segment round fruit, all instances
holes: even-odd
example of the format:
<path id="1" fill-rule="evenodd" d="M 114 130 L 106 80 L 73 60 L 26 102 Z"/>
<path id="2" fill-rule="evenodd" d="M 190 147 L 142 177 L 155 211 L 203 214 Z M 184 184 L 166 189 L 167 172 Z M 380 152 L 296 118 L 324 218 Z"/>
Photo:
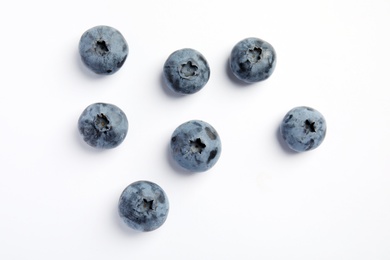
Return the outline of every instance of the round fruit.
<path id="1" fill-rule="evenodd" d="M 276 62 L 276 53 L 272 45 L 267 42 L 257 38 L 247 38 L 241 41 L 236 44 L 231 52 L 229 62 L 231 70 L 236 77 L 241 80 L 248 83 L 252 83 L 262 81 L 268 78 L 273 72 L 275 68 Z"/>
<path id="2" fill-rule="evenodd" d="M 154 230 L 160 227 L 166 220 L 169 210 L 169 204 L 168 199 L 163 189 L 155 183 L 147 181 L 138 181 L 127 186 L 120 196 L 118 207 L 120 216 L 125 223 L 130 227 L 136 230 L 145 232 Z"/>
<path id="3" fill-rule="evenodd" d="M 289 111 L 285 116 L 280 126 L 280 131 L 283 138 L 291 149 L 297 152 L 300 152 L 312 150 L 316 148 L 321 144 L 325 137 L 326 133 L 326 123 L 325 119 L 321 113 L 314 109 L 309 107 L 302 106 L 296 107 Z"/>
<path id="4" fill-rule="evenodd" d="M 128 121 L 126 115 L 121 109 L 114 105 L 105 103 L 95 103 L 88 106 L 81 114 L 78 121 L 78 129 L 84 140 L 88 144 L 93 147 L 107 149 L 116 147 L 123 142 L 127 134 L 128 128 Z"/>
<path id="5" fill-rule="evenodd" d="M 202 54 L 197 51 L 192 49 L 186 48 L 174 52 L 169 56 L 164 65 L 163 72 L 164 79 L 169 89 L 176 93 L 183 94 L 192 94 L 199 91 L 205 86 L 209 79 L 210 75 L 210 69 L 208 64 L 206 60 Z"/>
<path id="6" fill-rule="evenodd" d="M 190 171 L 197 172 L 205 171 L 213 167 L 220 157 L 221 151 L 221 140 L 216 130 L 208 123 L 198 120 L 192 120 L 183 124 L 176 128 L 172 135 L 170 145 L 173 157 L 174 160 L 182 167 Z"/>
<path id="7" fill-rule="evenodd" d="M 79 51 L 82 61 L 89 69 L 98 74 L 113 74 L 121 68 L 127 58 L 128 52 L 128 46 L 126 40 L 118 30 L 108 26 L 96 26 L 84 32 L 79 42 Z"/>

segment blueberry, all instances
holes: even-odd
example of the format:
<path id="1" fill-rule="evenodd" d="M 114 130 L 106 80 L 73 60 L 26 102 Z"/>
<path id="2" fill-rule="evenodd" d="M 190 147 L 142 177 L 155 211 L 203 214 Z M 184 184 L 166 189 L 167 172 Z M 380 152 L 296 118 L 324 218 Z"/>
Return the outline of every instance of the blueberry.
<path id="1" fill-rule="evenodd" d="M 196 50 L 185 48 L 174 52 L 169 56 L 164 65 L 163 71 L 163 75 L 165 82 L 169 89 L 176 93 L 183 94 L 192 94 L 197 92 L 203 88 L 209 80 L 210 74 L 210 69 L 208 64 L 204 56 Z"/>
<path id="2" fill-rule="evenodd" d="M 301 106 L 300 107 L 296 107 L 289 111 L 285 116 L 280 126 L 280 131 L 283 138 L 291 149 L 297 152 L 300 152 L 312 150 L 316 148 L 321 144 L 325 137 L 326 133 L 326 122 L 322 114 L 314 109 L 309 107 Z"/>
<path id="3" fill-rule="evenodd" d="M 96 103 L 90 105 L 83 111 L 78 120 L 78 129 L 86 143 L 93 147 L 107 149 L 116 147 L 125 139 L 128 129 L 128 121 L 126 116 L 122 110 L 115 105 L 103 103 Z"/>
<path id="4" fill-rule="evenodd" d="M 221 151 L 221 143 L 219 135 L 211 125 L 205 122 L 198 120 L 192 120 L 178 126 L 173 133 L 171 139 L 170 143 L 173 159 L 182 167 L 193 172 L 198 172 L 205 171 L 213 167 L 220 157 Z"/>
<path id="5" fill-rule="evenodd" d="M 127 225 L 132 228 L 139 231 L 151 231 L 160 227 L 166 220 L 169 210 L 169 204 L 168 199 L 163 189 L 155 183 L 147 181 L 138 181 L 127 186 L 120 196 L 118 207 L 120 216 Z"/>
<path id="6" fill-rule="evenodd" d="M 241 80 L 247 83 L 252 83 L 262 81 L 268 78 L 273 72 L 275 68 L 276 62 L 276 54 L 274 49 L 271 44 L 267 42 L 257 38 L 247 38 L 237 43 L 232 50 L 229 61 L 230 66 L 231 70 L 236 77 Z"/>
<path id="7" fill-rule="evenodd" d="M 98 74 L 113 74 L 121 68 L 127 58 L 128 52 L 128 45 L 125 39 L 119 31 L 109 26 L 96 26 L 86 31 L 81 37 L 79 44 L 79 52 L 84 63 L 88 68 Z"/>

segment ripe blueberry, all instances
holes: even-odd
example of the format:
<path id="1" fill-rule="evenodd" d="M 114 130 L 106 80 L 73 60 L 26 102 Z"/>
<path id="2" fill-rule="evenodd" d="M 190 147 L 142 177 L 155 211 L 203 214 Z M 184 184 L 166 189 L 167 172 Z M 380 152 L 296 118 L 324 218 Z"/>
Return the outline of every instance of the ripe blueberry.
<path id="1" fill-rule="evenodd" d="M 247 38 L 237 43 L 232 50 L 229 61 L 230 66 L 231 70 L 236 77 L 241 80 L 248 83 L 252 83 L 261 81 L 267 79 L 273 72 L 275 68 L 276 62 L 276 53 L 272 45 L 267 42 L 257 38 Z"/>
<path id="2" fill-rule="evenodd" d="M 121 195 L 118 204 L 119 214 L 123 221 L 130 227 L 139 231 L 151 231 L 157 229 L 165 222 L 169 211 L 169 204 L 168 199 L 163 189 L 155 183 L 148 181 L 138 181 L 127 186 Z"/>
<path id="3" fill-rule="evenodd" d="M 78 122 L 78 129 L 84 140 L 88 144 L 93 147 L 108 149 L 118 146 L 126 137 L 128 129 L 128 121 L 124 112 L 115 105 L 103 103 L 95 103 L 87 107 L 80 116 Z"/>
<path id="4" fill-rule="evenodd" d="M 296 107 L 289 111 L 285 116 L 280 126 L 280 131 L 283 138 L 291 149 L 297 152 L 308 151 L 317 148 L 321 144 L 325 137 L 326 133 L 326 123 L 325 119 L 321 113 L 314 109 L 309 107 L 301 106 L 300 107 Z"/>
<path id="5" fill-rule="evenodd" d="M 205 58 L 202 54 L 197 51 L 192 49 L 186 48 L 174 52 L 169 56 L 164 65 L 163 71 L 163 75 L 165 82 L 169 89 L 176 93 L 183 94 L 192 94 L 199 91 L 205 86 L 209 79 L 210 75 L 210 69 L 208 64 Z"/>
<path id="6" fill-rule="evenodd" d="M 128 46 L 126 40 L 118 30 L 108 26 L 96 26 L 84 32 L 79 42 L 79 52 L 84 63 L 88 68 L 98 74 L 113 74 L 121 68 L 127 58 L 128 52 Z"/>
<path id="7" fill-rule="evenodd" d="M 211 125 L 205 122 L 198 120 L 192 120 L 178 126 L 172 134 L 170 145 L 173 158 L 180 166 L 190 171 L 197 172 L 205 171 L 213 167 L 220 157 L 221 151 L 221 143 L 219 135 Z"/>

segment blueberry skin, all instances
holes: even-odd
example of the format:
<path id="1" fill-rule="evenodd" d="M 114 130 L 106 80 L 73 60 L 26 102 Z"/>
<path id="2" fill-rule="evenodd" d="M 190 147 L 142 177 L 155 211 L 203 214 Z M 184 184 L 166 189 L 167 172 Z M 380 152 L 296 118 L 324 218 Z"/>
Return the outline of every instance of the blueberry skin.
<path id="1" fill-rule="evenodd" d="M 270 77 L 274 70 L 276 65 L 276 53 L 272 45 L 267 42 L 257 38 L 251 37 L 252 38 L 247 38 L 237 43 L 232 50 L 230 56 L 229 63 L 231 70 L 236 77 L 241 80 L 247 83 L 252 83 L 259 82 L 265 80 Z"/>
<path id="2" fill-rule="evenodd" d="M 316 148 L 321 144 L 325 137 L 326 133 L 326 123 L 325 119 L 321 113 L 314 109 L 309 107 L 303 106 L 299 106 L 301 107 L 296 107 L 289 111 L 285 116 L 280 126 L 280 131 L 283 138 L 291 149 L 297 152 L 302 152 L 312 150 Z"/>
<path id="3" fill-rule="evenodd" d="M 96 26 L 83 33 L 79 42 L 79 51 L 82 61 L 89 69 L 98 74 L 108 75 L 116 72 L 123 66 L 128 54 L 128 45 L 125 39 L 119 31 L 114 28 L 107 26 Z"/>
<path id="4" fill-rule="evenodd" d="M 88 144 L 93 147 L 105 149 L 115 148 L 116 147 L 123 142 L 127 134 L 128 128 L 128 121 L 126 115 L 121 109 L 114 105 L 105 103 L 95 103 L 88 106 L 81 114 L 78 121 L 78 129 L 84 140 Z"/>
<path id="5" fill-rule="evenodd" d="M 118 205 L 119 214 L 122 220 L 130 227 L 136 230 L 145 232 L 154 230 L 160 227 L 166 221 L 169 210 L 169 204 L 167 196 L 163 189 L 155 183 L 148 181 L 138 181 L 131 184 L 125 188 L 120 197 Z"/>
<path id="6" fill-rule="evenodd" d="M 169 56 L 164 65 L 163 72 L 163 77 L 166 84 L 170 90 L 176 93 L 185 95 L 190 94 L 196 93 L 204 87 L 208 81 L 210 76 L 210 69 L 208 63 L 203 55 L 199 52 L 193 49 L 185 48 L 186 49 L 181 49 L 174 52 Z"/>
<path id="7" fill-rule="evenodd" d="M 208 123 L 198 120 L 192 120 L 178 126 L 173 133 L 171 138 L 170 145 L 173 158 L 180 166 L 192 172 L 201 172 L 206 171 L 215 165 L 219 158 L 221 153 L 221 140 L 216 130 Z"/>

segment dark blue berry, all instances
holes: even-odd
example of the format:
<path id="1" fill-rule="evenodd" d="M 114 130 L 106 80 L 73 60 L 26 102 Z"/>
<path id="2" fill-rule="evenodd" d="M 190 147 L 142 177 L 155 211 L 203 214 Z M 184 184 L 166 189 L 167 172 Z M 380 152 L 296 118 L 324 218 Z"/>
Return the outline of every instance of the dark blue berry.
<path id="1" fill-rule="evenodd" d="M 248 83 L 252 83 L 262 81 L 268 78 L 273 72 L 275 68 L 276 64 L 276 53 L 274 49 L 271 44 L 260 39 L 256 38 L 246 38 L 236 44 L 231 52 L 229 62 L 231 70 L 236 77 L 241 80 Z"/>
<path id="2" fill-rule="evenodd" d="M 116 147 L 123 142 L 127 134 L 128 128 L 128 121 L 124 112 L 115 105 L 103 103 L 96 103 L 87 107 L 80 116 L 78 122 L 78 129 L 86 143 L 93 147 L 107 149 Z"/>
<path id="3" fill-rule="evenodd" d="M 220 138 L 216 130 L 208 123 L 198 120 L 193 120 L 185 123 L 176 128 L 172 135 L 170 145 L 173 157 L 174 160 L 182 167 L 190 171 L 197 172 L 205 171 L 213 167 L 218 160 L 221 153 L 221 143 Z"/>
<path id="4" fill-rule="evenodd" d="M 168 199 L 163 189 L 155 183 L 148 181 L 137 181 L 125 188 L 120 197 L 118 207 L 120 216 L 127 225 L 132 228 L 139 231 L 151 231 L 158 228 L 166 221 L 169 210 L 169 204 Z"/>
<path id="5" fill-rule="evenodd" d="M 314 109 L 309 107 L 302 106 L 300 107 L 296 107 L 289 111 L 285 116 L 280 126 L 280 131 L 283 138 L 291 149 L 297 152 L 300 152 L 312 150 L 316 148 L 321 144 L 325 137 L 326 133 L 326 123 L 325 119 L 321 113 Z"/>
<path id="6" fill-rule="evenodd" d="M 208 64 L 205 58 L 202 54 L 195 50 L 186 48 L 176 51 L 169 56 L 164 65 L 163 72 L 163 76 L 166 84 L 170 90 L 176 93 L 183 94 L 192 94 L 197 92 L 203 88 L 209 80 L 210 74 L 210 69 Z"/>
<path id="7" fill-rule="evenodd" d="M 88 68 L 98 74 L 113 74 L 121 68 L 127 58 L 128 52 L 128 46 L 126 40 L 118 30 L 108 26 L 96 26 L 86 31 L 81 37 L 79 44 L 79 52 L 84 63 Z"/>

